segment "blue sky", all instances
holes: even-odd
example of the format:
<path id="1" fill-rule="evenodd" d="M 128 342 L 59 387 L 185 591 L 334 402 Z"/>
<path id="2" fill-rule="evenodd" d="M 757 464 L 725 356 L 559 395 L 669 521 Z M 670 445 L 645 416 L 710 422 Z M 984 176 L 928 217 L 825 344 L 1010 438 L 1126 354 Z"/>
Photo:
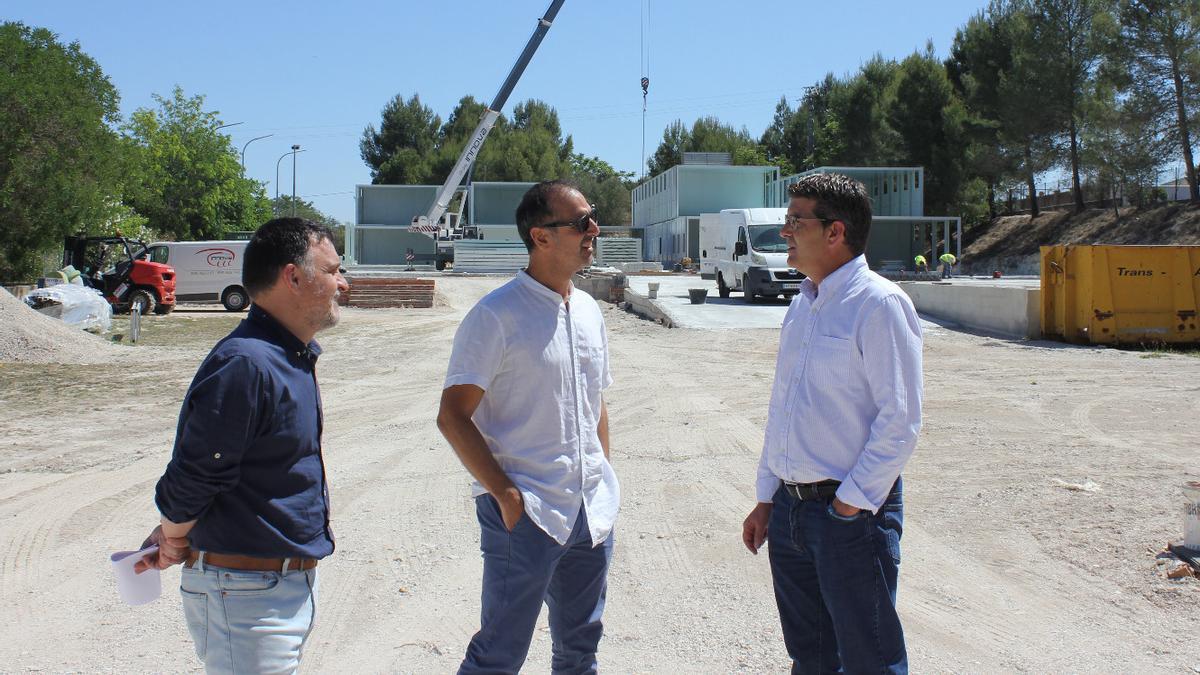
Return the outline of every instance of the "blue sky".
<path id="1" fill-rule="evenodd" d="M 379 124 L 381 108 L 393 95 L 417 95 L 445 120 L 463 94 L 490 103 L 550 0 L 462 0 L 341 3 L 315 2 L 191 2 L 6 0 L 1 18 L 52 29 L 65 42 L 75 41 L 98 62 L 120 93 L 122 114 L 153 105 L 152 94 L 168 95 L 176 84 L 188 95 L 202 94 L 225 123 L 243 123 L 226 130 L 238 147 L 255 136 L 275 134 L 246 148 L 246 174 L 267 183 L 268 196 L 275 193 L 277 159 L 297 143 L 306 151 L 297 156 L 296 193 L 339 220 L 354 220 L 353 186 L 370 182 L 369 170 L 359 157 L 358 142 L 367 123 Z M 507 116 L 516 102 L 536 97 L 555 107 L 578 152 L 599 156 L 619 169 L 641 173 L 643 48 L 648 51 L 650 90 L 645 126 L 646 153 L 653 152 L 667 123 L 712 115 L 758 136 L 768 125 L 781 94 L 794 103 L 805 88 L 829 73 L 850 74 L 875 53 L 898 60 L 931 42 L 940 58 L 947 54 L 956 29 L 987 3 L 983 0 L 817 2 L 762 0 L 738 3 L 709 0 L 649 0 L 649 28 L 642 30 L 647 0 L 567 0 L 505 109 Z M 292 183 L 290 156 L 279 164 L 280 192 L 289 193 Z"/>

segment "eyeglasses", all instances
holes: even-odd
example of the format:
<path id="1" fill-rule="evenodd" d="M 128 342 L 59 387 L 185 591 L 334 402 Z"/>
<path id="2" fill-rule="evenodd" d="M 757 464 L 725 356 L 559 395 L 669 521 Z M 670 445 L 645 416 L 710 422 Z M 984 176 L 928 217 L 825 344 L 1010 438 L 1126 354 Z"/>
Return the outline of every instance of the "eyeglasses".
<path id="1" fill-rule="evenodd" d="M 536 226 L 545 228 L 566 227 L 572 227 L 580 233 L 586 233 L 590 226 L 590 222 L 598 222 L 597 217 L 598 213 L 597 208 L 594 204 L 590 204 L 590 210 L 582 216 L 574 220 L 553 222 Z"/>
<path id="2" fill-rule="evenodd" d="M 823 218 L 814 216 L 812 217 L 805 217 L 795 216 L 791 214 L 786 214 L 781 229 L 787 228 L 791 229 L 798 228 L 803 221 L 814 220 L 821 222 L 823 226 L 827 226 L 837 219 Z"/>

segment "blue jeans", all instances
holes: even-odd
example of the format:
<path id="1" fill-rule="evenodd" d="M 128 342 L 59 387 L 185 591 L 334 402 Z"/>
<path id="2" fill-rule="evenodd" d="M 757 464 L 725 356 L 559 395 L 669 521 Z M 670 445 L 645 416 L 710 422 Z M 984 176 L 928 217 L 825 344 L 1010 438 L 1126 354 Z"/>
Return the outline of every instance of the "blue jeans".
<path id="1" fill-rule="evenodd" d="M 865 510 L 848 519 L 832 510 L 831 500 L 800 501 L 782 487 L 776 492 L 768 529 L 769 556 L 775 594 L 787 651 L 792 660 L 792 673 L 907 673 L 907 659 L 902 628 L 895 607 L 902 524 L 902 485 L 899 478 L 877 515 Z"/>
<path id="2" fill-rule="evenodd" d="M 469 644 L 458 673 L 517 673 L 525 661 L 543 601 L 548 605 L 553 652 L 551 668 L 553 673 L 597 673 L 596 651 L 603 632 L 602 618 L 606 597 L 607 573 L 613 550 L 613 534 L 601 545 L 593 547 L 583 508 L 566 545 L 561 545 L 523 515 L 511 532 L 506 530 L 496 501 L 489 495 L 480 495 L 476 500 L 477 515 L 481 528 L 481 548 L 484 560 L 482 596 L 481 627 Z"/>
<path id="3" fill-rule="evenodd" d="M 294 673 L 298 669 L 303 646 L 314 624 L 317 593 L 317 570 L 279 572 L 243 571 L 207 565 L 201 559 L 191 568 L 182 568 L 180 591 L 185 615 L 197 655 L 208 673 Z"/>

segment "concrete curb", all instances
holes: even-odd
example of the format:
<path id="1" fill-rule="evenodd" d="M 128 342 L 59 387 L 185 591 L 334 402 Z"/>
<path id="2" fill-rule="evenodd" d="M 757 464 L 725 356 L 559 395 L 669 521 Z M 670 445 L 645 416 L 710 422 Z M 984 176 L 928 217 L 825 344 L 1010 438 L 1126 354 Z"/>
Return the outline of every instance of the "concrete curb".
<path id="1" fill-rule="evenodd" d="M 951 321 L 967 328 L 1014 338 L 1035 340 L 1041 338 L 1040 289 L 1035 287 L 989 285 L 985 283 L 955 285 L 954 279 L 936 282 L 898 282 L 897 286 L 909 296 L 918 312 L 945 321 Z"/>
<path id="2" fill-rule="evenodd" d="M 674 323 L 669 314 L 650 299 L 634 291 L 630 288 L 626 288 L 624 294 L 626 311 L 628 311 L 660 324 L 668 328 L 674 328 Z"/>

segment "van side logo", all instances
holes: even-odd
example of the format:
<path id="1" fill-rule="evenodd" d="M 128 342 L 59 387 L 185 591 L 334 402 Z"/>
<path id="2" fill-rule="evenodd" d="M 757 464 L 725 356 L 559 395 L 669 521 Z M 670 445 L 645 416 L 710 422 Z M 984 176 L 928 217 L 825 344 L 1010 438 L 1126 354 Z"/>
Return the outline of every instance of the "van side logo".
<path id="1" fill-rule="evenodd" d="M 224 248 L 208 248 L 197 251 L 197 255 L 207 255 L 207 265 L 214 267 L 223 268 L 232 266 L 236 256 L 232 250 Z"/>

